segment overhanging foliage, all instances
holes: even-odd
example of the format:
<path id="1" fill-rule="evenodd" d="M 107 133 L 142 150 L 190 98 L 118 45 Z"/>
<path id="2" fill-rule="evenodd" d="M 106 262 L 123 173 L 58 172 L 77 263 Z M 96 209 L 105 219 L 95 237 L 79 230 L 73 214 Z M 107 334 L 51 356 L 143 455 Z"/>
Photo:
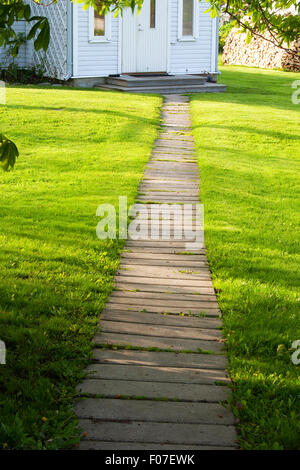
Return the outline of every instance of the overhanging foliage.
<path id="1" fill-rule="evenodd" d="M 223 13 L 227 13 L 235 21 L 235 25 L 240 27 L 248 35 L 247 39 L 249 43 L 254 35 L 261 37 L 292 54 L 297 54 L 290 45 L 295 41 L 299 40 L 300 36 L 300 0 L 249 0 L 246 2 L 242 0 L 207 0 L 211 5 L 209 10 L 213 16 Z"/>

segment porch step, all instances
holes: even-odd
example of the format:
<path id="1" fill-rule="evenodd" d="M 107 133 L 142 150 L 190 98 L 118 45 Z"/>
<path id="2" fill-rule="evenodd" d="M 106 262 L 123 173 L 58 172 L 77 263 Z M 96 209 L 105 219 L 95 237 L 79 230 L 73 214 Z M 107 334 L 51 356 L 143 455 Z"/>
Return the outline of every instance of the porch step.
<path id="1" fill-rule="evenodd" d="M 181 86 L 191 85 L 196 86 L 203 85 L 207 80 L 203 77 L 192 75 L 170 76 L 140 76 L 122 75 L 119 77 L 108 77 L 106 80 L 106 84 L 119 86 L 131 88 L 135 88 L 139 87 L 143 88 L 148 87 L 155 87 L 178 86 L 183 87 Z"/>
<path id="2" fill-rule="evenodd" d="M 188 84 L 184 85 L 153 86 L 124 86 L 109 84 L 98 86 L 95 88 L 103 90 L 112 90 L 125 92 L 136 93 L 159 94 L 167 95 L 168 94 L 196 93 L 217 93 L 226 91 L 226 85 L 220 84 L 210 83 L 206 83 L 202 85 L 192 85 Z"/>

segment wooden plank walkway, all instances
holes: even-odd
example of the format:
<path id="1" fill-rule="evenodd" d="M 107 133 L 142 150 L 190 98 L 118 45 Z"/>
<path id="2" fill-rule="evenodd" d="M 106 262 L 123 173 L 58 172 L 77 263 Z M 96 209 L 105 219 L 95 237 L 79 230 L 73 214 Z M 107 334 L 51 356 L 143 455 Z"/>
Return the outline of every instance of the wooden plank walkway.
<path id="1" fill-rule="evenodd" d="M 115 288 L 101 316 L 99 332 L 94 339 L 95 348 L 93 362 L 88 368 L 88 376 L 78 388 L 84 399 L 78 399 L 76 410 L 83 435 L 79 449 L 111 450 L 234 449 L 237 441 L 233 415 L 229 407 L 225 405 L 230 396 L 229 379 L 227 372 L 220 328 L 222 324 L 204 247 L 192 253 L 186 249 L 186 239 L 180 240 L 128 241 L 122 256 L 120 268 L 115 279 Z M 157 224 L 158 203 L 172 204 L 199 203 L 199 178 L 191 127 L 188 97 L 177 95 L 166 95 L 162 113 L 162 128 L 140 186 L 138 200 L 145 203 L 152 210 L 149 217 L 143 217 L 145 221 Z M 196 217 L 193 207 L 189 214 L 191 223 Z"/>

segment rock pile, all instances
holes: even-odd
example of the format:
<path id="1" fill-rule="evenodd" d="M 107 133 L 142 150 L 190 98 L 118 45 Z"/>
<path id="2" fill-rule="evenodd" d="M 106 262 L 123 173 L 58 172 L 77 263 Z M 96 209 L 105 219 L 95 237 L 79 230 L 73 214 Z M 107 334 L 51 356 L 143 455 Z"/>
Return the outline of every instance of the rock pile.
<path id="1" fill-rule="evenodd" d="M 271 69 L 278 68 L 293 71 L 300 72 L 300 39 L 297 43 L 293 43 L 292 47 L 298 54 L 298 56 L 294 56 L 279 48 L 266 40 L 259 37 L 254 37 L 251 42 L 247 45 L 245 33 L 240 33 L 237 28 L 234 28 L 228 36 L 225 44 L 223 56 L 223 63 L 225 64 L 243 65 Z"/>

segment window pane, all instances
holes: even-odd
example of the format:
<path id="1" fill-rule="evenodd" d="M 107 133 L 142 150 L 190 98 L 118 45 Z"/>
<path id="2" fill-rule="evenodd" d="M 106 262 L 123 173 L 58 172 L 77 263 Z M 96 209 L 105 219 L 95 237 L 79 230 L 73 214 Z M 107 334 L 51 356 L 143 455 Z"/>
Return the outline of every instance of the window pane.
<path id="1" fill-rule="evenodd" d="M 151 0 L 150 9 L 150 28 L 155 28 L 156 26 L 156 0 Z"/>
<path id="2" fill-rule="evenodd" d="M 185 36 L 193 36 L 193 19 L 194 13 L 193 8 L 194 4 L 194 0 L 182 0 L 183 4 L 183 14 L 182 35 Z"/>
<path id="3" fill-rule="evenodd" d="M 97 0 L 96 5 L 97 3 L 97 9 L 95 9 L 94 14 L 94 36 L 104 36 L 105 34 L 105 16 L 101 14 L 99 14 L 99 10 L 100 12 L 102 8 L 102 2 L 101 0 Z"/>

